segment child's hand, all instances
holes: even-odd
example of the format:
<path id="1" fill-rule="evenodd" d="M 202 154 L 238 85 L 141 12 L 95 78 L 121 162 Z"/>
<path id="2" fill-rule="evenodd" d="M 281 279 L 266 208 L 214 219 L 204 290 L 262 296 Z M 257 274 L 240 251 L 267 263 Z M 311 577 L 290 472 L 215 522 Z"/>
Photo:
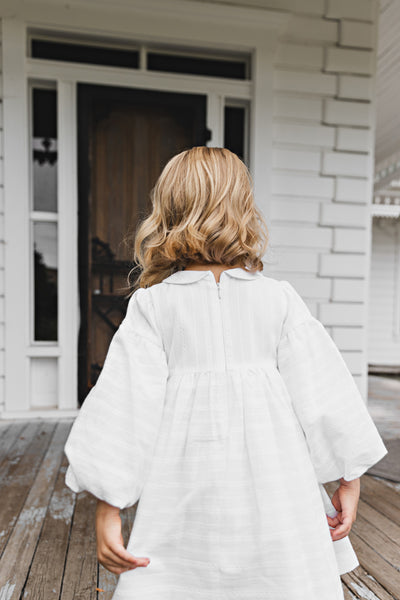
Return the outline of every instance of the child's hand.
<path id="1" fill-rule="evenodd" d="M 341 477 L 339 487 L 333 495 L 331 501 L 338 513 L 335 517 L 329 517 L 327 514 L 328 524 L 335 528 L 330 531 L 332 540 L 335 541 L 343 538 L 349 534 L 353 523 L 356 519 L 357 509 L 360 492 L 360 479 L 358 478 L 351 481 L 346 481 Z"/>
<path id="2" fill-rule="evenodd" d="M 148 558 L 143 558 L 135 557 L 125 549 L 122 535 L 121 524 L 121 519 L 119 513 L 119 508 L 111 505 L 101 500 L 98 500 L 96 510 L 96 526 L 97 558 L 98 562 L 104 566 L 109 571 L 118 575 L 125 571 L 133 569 L 139 566 L 143 567 L 148 565 L 150 561 Z"/>

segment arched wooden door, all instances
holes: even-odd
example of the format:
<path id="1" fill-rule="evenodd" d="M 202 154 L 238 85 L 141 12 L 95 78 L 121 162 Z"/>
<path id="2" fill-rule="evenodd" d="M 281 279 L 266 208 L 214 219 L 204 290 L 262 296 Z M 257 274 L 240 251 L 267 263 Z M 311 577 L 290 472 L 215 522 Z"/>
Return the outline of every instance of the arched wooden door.
<path id="1" fill-rule="evenodd" d="M 150 210 L 149 193 L 166 162 L 175 154 L 196 145 L 206 145 L 210 133 L 206 128 L 206 95 L 173 93 L 84 84 L 78 84 L 79 238 L 79 273 L 80 323 L 78 350 L 78 393 L 80 405 L 96 381 L 101 370 L 110 341 L 126 312 L 126 277 L 133 264 L 127 248 L 122 242 L 123 238 Z"/>

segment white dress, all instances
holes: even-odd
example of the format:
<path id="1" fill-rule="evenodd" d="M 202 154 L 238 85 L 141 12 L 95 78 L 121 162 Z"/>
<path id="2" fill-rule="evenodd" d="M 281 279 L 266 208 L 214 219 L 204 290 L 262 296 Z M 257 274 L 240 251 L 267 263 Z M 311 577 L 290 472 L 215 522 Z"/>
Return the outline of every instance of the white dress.
<path id="1" fill-rule="evenodd" d="M 348 537 L 332 542 L 326 515 L 336 512 L 321 483 L 358 477 L 388 453 L 342 356 L 321 322 L 315 318 L 290 282 L 236 268 L 223 271 L 218 285 L 211 270 L 178 271 L 150 288 L 139 288 L 129 300 L 127 314 L 110 343 L 103 370 L 82 406 L 64 447 L 69 463 L 65 482 L 73 492 L 87 491 L 122 510 L 139 502 L 127 549 L 136 556 L 150 558 L 150 565 L 121 573 L 112 600 L 344 600 L 340 576 L 359 564 Z"/>

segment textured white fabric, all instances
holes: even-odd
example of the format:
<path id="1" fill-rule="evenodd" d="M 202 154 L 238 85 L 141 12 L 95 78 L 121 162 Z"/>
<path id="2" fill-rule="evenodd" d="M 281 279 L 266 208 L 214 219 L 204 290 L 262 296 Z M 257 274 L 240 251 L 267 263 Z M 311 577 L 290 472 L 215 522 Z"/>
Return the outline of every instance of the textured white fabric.
<path id="1" fill-rule="evenodd" d="M 388 453 L 343 358 L 322 324 L 315 319 L 291 283 L 236 268 L 223 271 L 218 286 L 212 271 L 178 271 L 152 287 L 138 289 L 129 301 L 128 312 L 112 341 L 98 382 L 88 395 L 72 428 L 64 449 L 69 461 L 65 483 L 75 492 L 85 490 L 121 509 L 139 502 L 127 549 L 137 556 L 150 558 L 150 566 L 121 573 L 112 600 L 343 600 L 340 574 L 355 568 L 359 563 L 348 538 L 332 542 L 326 515 L 336 512 L 322 483 L 344 477 L 349 480 L 359 476 Z"/>

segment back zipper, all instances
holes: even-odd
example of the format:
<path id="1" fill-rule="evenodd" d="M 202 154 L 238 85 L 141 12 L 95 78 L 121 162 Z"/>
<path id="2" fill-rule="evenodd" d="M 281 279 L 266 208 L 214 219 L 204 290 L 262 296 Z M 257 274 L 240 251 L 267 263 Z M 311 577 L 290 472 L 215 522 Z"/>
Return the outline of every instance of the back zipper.
<path id="1" fill-rule="evenodd" d="M 226 371 L 227 369 L 227 360 L 226 351 L 225 332 L 223 314 L 221 299 L 221 291 L 220 282 L 216 282 L 217 289 L 218 293 L 218 302 L 220 310 L 221 327 L 222 333 L 222 338 L 224 355 L 225 369 Z"/>

